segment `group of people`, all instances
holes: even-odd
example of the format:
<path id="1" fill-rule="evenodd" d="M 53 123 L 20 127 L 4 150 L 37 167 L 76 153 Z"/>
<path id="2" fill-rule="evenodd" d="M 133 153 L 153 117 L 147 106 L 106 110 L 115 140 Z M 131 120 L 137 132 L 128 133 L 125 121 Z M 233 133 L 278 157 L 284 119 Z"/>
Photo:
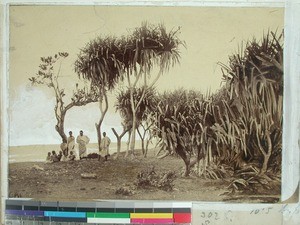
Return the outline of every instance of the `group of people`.
<path id="1" fill-rule="evenodd" d="M 84 158 L 87 158 L 87 145 L 90 141 L 89 137 L 86 135 L 84 135 L 82 129 L 76 139 L 76 143 L 78 144 L 78 149 L 75 148 L 75 137 L 73 136 L 72 131 L 69 131 L 69 136 L 67 139 L 67 143 L 62 143 L 60 147 L 61 151 L 57 155 L 55 151 L 49 152 L 48 153 L 46 160 L 46 162 L 70 161 L 76 160 L 74 159 L 80 160 Z M 110 138 L 107 136 L 105 132 L 103 132 L 103 137 L 101 141 L 99 156 L 98 160 L 100 160 L 100 156 L 104 157 L 105 161 L 107 161 L 109 156 L 109 146 L 111 142 Z"/>
<path id="2" fill-rule="evenodd" d="M 75 160 L 75 156 L 73 152 L 71 150 L 69 155 L 64 154 L 62 151 L 59 151 L 59 155 L 58 153 L 57 155 L 55 151 L 52 151 L 52 155 L 51 152 L 48 152 L 47 159 L 46 157 L 46 162 L 51 162 L 68 161 L 73 161 Z"/>

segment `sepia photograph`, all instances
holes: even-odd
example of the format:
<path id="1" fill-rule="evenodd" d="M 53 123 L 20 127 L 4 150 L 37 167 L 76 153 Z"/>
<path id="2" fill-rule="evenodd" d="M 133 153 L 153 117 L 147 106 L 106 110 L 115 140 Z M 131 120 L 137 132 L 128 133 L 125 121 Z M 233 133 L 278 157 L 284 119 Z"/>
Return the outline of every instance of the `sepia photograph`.
<path id="1" fill-rule="evenodd" d="M 9 74 L 8 78 L 9 108 L 9 149 L 8 192 L 10 198 L 31 198 L 39 200 L 75 201 L 88 200 L 162 200 L 261 203 L 280 203 L 281 194 L 283 113 L 283 90 L 284 8 L 232 7 L 127 6 L 9 5 Z"/>

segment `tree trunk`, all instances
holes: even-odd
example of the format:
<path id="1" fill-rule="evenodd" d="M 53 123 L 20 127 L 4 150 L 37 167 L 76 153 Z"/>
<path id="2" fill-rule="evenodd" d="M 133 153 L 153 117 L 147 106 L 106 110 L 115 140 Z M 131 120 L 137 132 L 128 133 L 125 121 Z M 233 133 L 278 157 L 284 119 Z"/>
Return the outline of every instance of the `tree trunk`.
<path id="1" fill-rule="evenodd" d="M 189 162 L 188 161 L 184 161 L 185 163 L 185 171 L 184 176 L 187 177 L 189 176 L 190 172 L 190 167 L 191 167 Z"/>
<path id="2" fill-rule="evenodd" d="M 97 133 L 98 147 L 99 153 L 101 149 L 101 137 L 102 139 L 101 130 L 101 125 L 103 121 L 103 119 L 102 121 L 100 118 L 99 123 L 95 123 L 95 125 Z"/>
<path id="3" fill-rule="evenodd" d="M 142 152 L 144 157 L 146 157 L 145 145 L 143 137 L 141 140 L 142 148 Z"/>
<path id="4" fill-rule="evenodd" d="M 264 153 L 263 151 L 263 155 L 264 159 L 262 168 L 260 173 L 263 174 L 265 174 L 267 172 L 269 160 L 272 152 L 272 144 L 270 136 L 270 134 L 267 134 L 267 138 L 268 148 L 267 153 Z"/>
<path id="5" fill-rule="evenodd" d="M 138 128 L 136 129 L 138 134 L 141 139 L 142 145 L 142 153 L 145 158 L 145 148 L 144 139 L 144 135 L 143 137 Z"/>
<path id="6" fill-rule="evenodd" d="M 160 153 L 161 151 L 166 150 L 166 146 L 162 146 L 155 154 L 156 158 Z"/>
<path id="7" fill-rule="evenodd" d="M 148 133 L 148 137 L 146 143 L 145 153 L 145 157 L 147 157 L 147 155 L 149 147 L 150 142 L 152 139 L 152 135 L 150 130 Z"/>
<path id="8" fill-rule="evenodd" d="M 148 149 L 150 141 L 150 140 L 149 138 L 146 142 L 145 153 L 144 157 L 147 157 Z"/>
<path id="9" fill-rule="evenodd" d="M 184 175 L 185 177 L 189 176 L 190 172 L 190 156 L 188 155 L 187 154 L 185 151 L 183 146 L 179 145 L 178 144 L 176 151 L 178 155 L 182 158 L 185 164 L 185 171 Z M 177 143 L 179 143 L 179 140 L 177 140 Z"/>
<path id="10" fill-rule="evenodd" d="M 131 138 L 132 130 L 129 130 L 128 140 L 127 143 L 127 147 L 126 151 L 125 158 L 127 157 L 129 153 L 130 143 Z"/>
<path id="11" fill-rule="evenodd" d="M 264 154 L 264 159 L 262 168 L 260 173 L 263 174 L 265 174 L 266 173 L 268 168 L 268 164 L 271 154 L 266 154 L 265 156 Z"/>
<path id="12" fill-rule="evenodd" d="M 134 155 L 135 146 L 136 136 L 136 128 L 137 130 L 136 123 L 136 111 L 133 111 L 133 115 L 132 120 L 133 123 L 131 136 L 130 147 L 130 151 L 131 155 Z"/>
<path id="13" fill-rule="evenodd" d="M 116 154 L 115 159 L 118 158 L 119 155 L 121 150 L 121 140 L 124 135 L 129 131 L 129 129 L 125 129 L 124 127 L 122 134 L 120 135 L 118 135 L 118 134 L 114 128 L 112 128 L 113 133 L 114 133 L 117 138 L 117 156 Z"/>
<path id="14" fill-rule="evenodd" d="M 61 112 L 61 116 L 59 117 L 57 117 L 57 123 L 55 127 L 56 131 L 58 132 L 62 139 L 62 143 L 67 143 L 67 137 L 64 130 L 64 121 L 66 113 L 65 112 Z"/>
<path id="15" fill-rule="evenodd" d="M 107 95 L 105 91 L 106 90 L 102 90 L 99 94 L 103 93 L 104 101 L 100 98 L 99 102 L 99 106 L 101 114 L 100 118 L 98 123 L 95 123 L 95 125 L 97 132 L 98 146 L 99 152 L 101 149 L 101 140 L 102 136 L 101 131 L 101 126 L 105 116 L 108 109 L 108 102 Z"/>
<path id="16" fill-rule="evenodd" d="M 120 137 L 114 128 L 111 128 L 113 132 L 117 139 L 117 152 L 116 159 L 118 157 L 120 152 L 121 146 L 121 138 Z"/>
<path id="17" fill-rule="evenodd" d="M 117 138 L 117 152 L 116 159 L 118 157 L 121 149 L 121 138 L 119 138 L 121 137 Z"/>
<path id="18" fill-rule="evenodd" d="M 168 151 L 166 151 L 163 155 L 159 156 L 157 156 L 157 159 L 162 159 L 168 156 L 169 154 L 170 156 L 170 152 Z"/>
<path id="19" fill-rule="evenodd" d="M 259 141 L 258 144 L 259 148 L 263 156 L 263 164 L 261 169 L 260 174 L 265 174 L 268 168 L 268 164 L 272 151 L 273 145 L 272 147 L 272 142 L 270 136 L 270 132 L 266 131 L 266 136 L 268 148 L 266 153 Z"/>

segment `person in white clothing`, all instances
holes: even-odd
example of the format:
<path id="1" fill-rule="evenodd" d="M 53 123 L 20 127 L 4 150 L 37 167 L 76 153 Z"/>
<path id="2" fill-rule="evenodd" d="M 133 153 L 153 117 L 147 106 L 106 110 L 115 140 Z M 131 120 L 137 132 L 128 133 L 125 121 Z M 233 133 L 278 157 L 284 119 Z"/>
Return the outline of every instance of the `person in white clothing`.
<path id="1" fill-rule="evenodd" d="M 111 142 L 110 138 L 107 135 L 106 137 L 106 132 L 103 132 L 103 137 L 101 141 L 101 150 L 100 155 L 105 158 L 105 160 L 106 162 L 109 155 L 110 157 L 109 152 L 109 146 Z"/>
<path id="2" fill-rule="evenodd" d="M 88 157 L 87 156 L 87 149 L 86 147 L 90 140 L 88 136 L 84 135 L 82 130 L 81 130 L 79 135 L 77 137 L 76 142 L 78 143 L 79 155 L 80 159 Z"/>
<path id="3" fill-rule="evenodd" d="M 67 156 L 69 155 L 72 150 L 74 154 L 75 152 L 75 157 L 78 158 L 79 158 L 79 152 L 76 152 L 75 149 L 75 138 L 72 134 L 72 131 L 69 131 L 69 137 L 67 139 Z"/>

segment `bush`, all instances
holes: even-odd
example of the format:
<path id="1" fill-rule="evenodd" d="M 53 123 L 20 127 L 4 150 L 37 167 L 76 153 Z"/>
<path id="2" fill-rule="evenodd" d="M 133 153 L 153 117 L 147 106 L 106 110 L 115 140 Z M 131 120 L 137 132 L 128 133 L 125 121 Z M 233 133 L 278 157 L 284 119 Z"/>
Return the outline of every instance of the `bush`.
<path id="1" fill-rule="evenodd" d="M 134 194 L 134 193 L 133 189 L 132 191 L 130 187 L 122 187 L 118 188 L 115 192 L 115 194 L 127 196 L 130 196 Z"/>
<path id="2" fill-rule="evenodd" d="M 235 175 L 235 179 L 231 181 L 229 185 L 227 187 L 228 191 L 224 193 L 227 193 L 232 194 L 236 192 L 247 193 L 252 193 L 256 194 L 260 189 L 259 193 L 261 193 L 265 190 L 267 194 L 271 190 L 276 191 L 274 192 L 279 192 L 277 183 L 281 184 L 280 183 L 280 176 L 275 176 L 271 174 L 261 174 L 259 169 L 254 166 L 250 166 L 236 171 Z"/>
<path id="3" fill-rule="evenodd" d="M 175 177 L 175 172 L 173 171 L 166 172 L 161 174 L 157 174 L 154 170 L 155 169 L 150 169 L 152 170 L 148 170 L 140 172 L 137 177 L 137 181 L 135 183 L 136 187 L 139 188 L 145 189 L 154 187 L 165 191 L 172 191 L 174 187 L 174 186 L 173 182 L 176 176 Z"/>
<path id="4" fill-rule="evenodd" d="M 191 169 L 191 173 L 196 175 L 197 176 L 202 178 L 214 180 L 225 179 L 233 176 L 233 169 L 232 167 L 225 164 L 221 165 L 222 164 L 214 164 L 206 165 L 200 164 L 202 165 L 196 165 Z"/>

